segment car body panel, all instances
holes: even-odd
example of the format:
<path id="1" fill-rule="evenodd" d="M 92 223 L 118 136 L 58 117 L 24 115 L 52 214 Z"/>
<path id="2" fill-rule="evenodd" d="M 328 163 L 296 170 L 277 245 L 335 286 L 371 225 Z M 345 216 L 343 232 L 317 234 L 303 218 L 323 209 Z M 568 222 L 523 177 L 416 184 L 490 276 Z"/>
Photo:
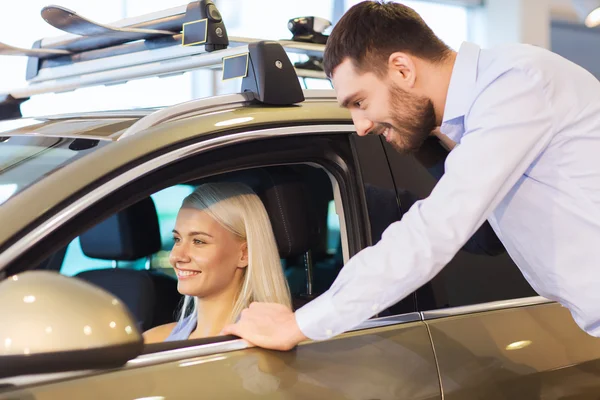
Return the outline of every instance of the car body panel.
<path id="1" fill-rule="evenodd" d="M 427 321 L 437 357 L 445 399 L 513 399 L 517 398 L 554 399 L 564 398 L 597 399 L 600 392 L 600 340 L 588 335 L 576 325 L 567 309 L 556 303 L 543 304 L 449 317 Z"/>
<path id="2" fill-rule="evenodd" d="M 286 353 L 255 348 L 194 358 L 182 356 L 182 360 L 147 367 L 127 369 L 35 386 L 19 391 L 0 393 L 0 399 L 18 398 L 42 400 L 73 398 L 98 399 L 137 399 L 141 398 L 188 399 L 204 398 L 213 399 L 261 398 L 268 399 L 296 398 L 301 399 L 441 399 L 439 382 L 435 360 L 426 326 L 423 322 L 408 323 L 347 333 L 327 342 L 307 342 Z"/>
<path id="3" fill-rule="evenodd" d="M 339 107 L 335 101 L 325 99 L 308 102 L 299 106 L 285 107 L 266 107 L 257 105 L 182 118 L 172 122 L 168 122 L 110 144 L 70 164 L 48 176 L 45 179 L 8 200 L 0 209 L 0 218 L 3 222 L 0 232 L 0 245 L 54 207 L 88 186 L 136 160 L 170 149 L 185 142 L 196 141 L 211 134 L 230 134 L 232 130 L 241 131 L 262 128 L 301 125 L 310 125 L 318 123 L 329 124 L 340 122 L 352 123 L 348 111 Z M 223 124 L 231 121 L 244 121 L 231 125 Z"/>

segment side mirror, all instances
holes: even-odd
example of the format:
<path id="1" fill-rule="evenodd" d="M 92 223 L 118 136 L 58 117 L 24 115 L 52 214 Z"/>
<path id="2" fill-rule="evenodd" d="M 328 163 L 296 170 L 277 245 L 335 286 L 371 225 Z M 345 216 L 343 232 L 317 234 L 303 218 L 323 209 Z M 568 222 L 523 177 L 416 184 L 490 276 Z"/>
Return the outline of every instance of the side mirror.
<path id="1" fill-rule="evenodd" d="M 0 281 L 0 377 L 16 376 L 26 374 L 47 373 L 94 369 L 118 368 L 141 353 L 143 346 L 143 339 L 132 316 L 124 305 L 112 295 L 77 278 L 67 277 L 51 271 L 29 271 Z"/>

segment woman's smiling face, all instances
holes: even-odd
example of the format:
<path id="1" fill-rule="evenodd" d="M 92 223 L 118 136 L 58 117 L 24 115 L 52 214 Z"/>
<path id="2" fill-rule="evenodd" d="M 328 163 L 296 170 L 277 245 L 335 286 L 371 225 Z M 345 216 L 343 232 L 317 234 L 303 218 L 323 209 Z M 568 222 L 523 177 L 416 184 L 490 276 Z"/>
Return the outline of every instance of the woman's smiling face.
<path id="1" fill-rule="evenodd" d="M 248 264 L 246 242 L 241 239 L 220 224 L 206 212 L 191 208 L 184 207 L 179 211 L 173 232 L 174 244 L 169 259 L 171 266 L 175 269 L 178 279 L 178 290 L 181 294 L 203 298 L 217 295 L 230 289 L 232 285 L 240 285 L 243 270 Z"/>

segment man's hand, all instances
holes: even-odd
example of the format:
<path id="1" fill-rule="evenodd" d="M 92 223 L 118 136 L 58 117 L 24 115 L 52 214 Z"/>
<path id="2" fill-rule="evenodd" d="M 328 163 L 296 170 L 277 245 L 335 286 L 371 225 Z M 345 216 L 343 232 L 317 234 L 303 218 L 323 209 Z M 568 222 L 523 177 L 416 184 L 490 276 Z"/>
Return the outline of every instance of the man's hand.
<path id="1" fill-rule="evenodd" d="M 254 345 L 268 349 L 281 350 L 289 350 L 296 346 L 300 342 L 308 339 L 301 331 L 298 326 L 293 311 L 283 305 L 271 303 L 260 303 L 256 302 L 251 304 L 248 308 L 242 311 L 241 317 L 237 323 L 225 327 L 221 333 L 239 336 Z"/>

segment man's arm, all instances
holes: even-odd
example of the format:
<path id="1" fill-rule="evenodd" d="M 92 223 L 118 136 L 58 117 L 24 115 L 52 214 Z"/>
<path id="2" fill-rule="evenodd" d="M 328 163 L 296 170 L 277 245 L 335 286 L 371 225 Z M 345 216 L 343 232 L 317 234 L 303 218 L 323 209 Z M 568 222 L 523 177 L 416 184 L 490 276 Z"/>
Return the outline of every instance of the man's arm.
<path id="1" fill-rule="evenodd" d="M 427 199 L 418 202 L 404 215 L 402 220 L 391 225 L 384 233 L 380 242 L 358 253 L 344 267 L 330 289 L 325 293 L 296 312 L 297 324 L 305 336 L 317 340 L 329 338 L 352 328 L 400 300 L 433 278 L 451 259 L 480 226 L 548 144 L 553 135 L 552 112 L 545 96 L 543 83 L 539 77 L 517 70 L 510 70 L 481 92 L 465 119 L 467 132 L 460 144 L 450 154 L 446 162 L 446 172 Z"/>

